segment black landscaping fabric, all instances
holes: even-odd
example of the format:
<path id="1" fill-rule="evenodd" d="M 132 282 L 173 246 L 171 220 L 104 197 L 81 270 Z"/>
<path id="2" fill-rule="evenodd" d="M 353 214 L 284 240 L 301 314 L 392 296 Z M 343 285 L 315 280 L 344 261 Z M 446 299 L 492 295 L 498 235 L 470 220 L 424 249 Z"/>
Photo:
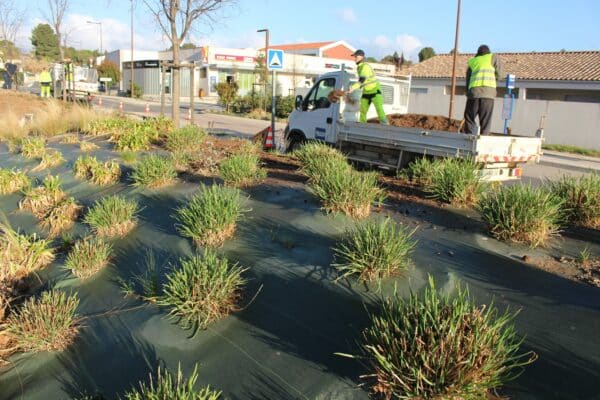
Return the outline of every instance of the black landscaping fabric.
<path id="1" fill-rule="evenodd" d="M 154 251 L 162 275 L 181 258 L 194 253 L 193 243 L 177 234 L 174 225 L 173 211 L 198 189 L 200 182 L 208 183 L 212 180 L 193 176 L 168 188 L 153 190 L 130 187 L 128 168 L 121 162 L 125 172 L 119 184 L 101 187 L 75 179 L 71 166 L 80 153 L 78 145 L 59 144 L 55 139 L 48 146 L 60 150 L 68 162 L 50 170 L 63 180 L 63 189 L 87 208 L 104 195 L 121 194 L 138 200 L 142 207 L 139 226 L 126 237 L 115 242 L 112 265 L 87 281 L 80 281 L 63 268 L 64 255 L 39 274 L 44 286 L 77 293 L 81 301 L 78 312 L 85 317 L 79 337 L 64 353 L 19 354 L 12 357 L 10 365 L 0 372 L 0 399 L 73 399 L 101 393 L 106 399 L 118 398 L 161 366 L 175 372 L 179 363 L 186 375 L 199 363 L 199 385 L 208 384 L 224 392 L 224 399 L 369 399 L 368 391 L 360 386 L 359 376 L 369 372 L 359 362 L 334 355 L 338 352 L 356 354 L 356 344 L 378 297 L 397 291 L 405 296 L 424 287 L 430 273 L 441 290 L 452 292 L 457 284 L 467 285 L 480 304 L 492 302 L 502 309 L 521 310 L 516 320 L 518 332 L 527 336 L 522 350 L 534 350 L 541 357 L 517 379 L 500 391 L 514 399 L 597 399 L 600 379 L 600 289 L 573 282 L 523 264 L 517 256 L 528 249 L 497 243 L 477 228 L 470 229 L 473 216 L 448 211 L 449 217 L 425 220 L 415 214 L 386 214 L 411 226 L 420 226 L 415 235 L 419 240 L 412 267 L 406 275 L 385 281 L 382 292 L 348 280 L 334 281 L 332 246 L 352 221 L 342 216 L 325 215 L 307 188 L 263 184 L 245 191 L 247 212 L 233 237 L 219 250 L 231 260 L 249 269 L 244 276 L 249 280 L 241 310 L 194 335 L 166 317 L 167 310 L 122 295 L 118 281 L 144 273 L 147 252 Z M 14 227 L 28 233 L 41 232 L 33 215 L 18 211 L 19 195 L 0 196 L 0 207 Z M 30 169 L 38 163 L 26 160 L 0 147 L 0 167 Z M 102 147 L 94 153 L 101 161 L 119 157 L 106 142 L 96 141 Z M 87 227 L 79 221 L 72 231 L 75 237 L 87 234 Z M 600 240 L 591 236 L 589 245 L 597 249 Z M 27 174 L 43 179 L 48 170 Z M 577 239 L 564 239 L 564 247 Z M 383 218 L 385 212 L 371 218 Z M 455 229 L 463 223 L 467 229 Z"/>

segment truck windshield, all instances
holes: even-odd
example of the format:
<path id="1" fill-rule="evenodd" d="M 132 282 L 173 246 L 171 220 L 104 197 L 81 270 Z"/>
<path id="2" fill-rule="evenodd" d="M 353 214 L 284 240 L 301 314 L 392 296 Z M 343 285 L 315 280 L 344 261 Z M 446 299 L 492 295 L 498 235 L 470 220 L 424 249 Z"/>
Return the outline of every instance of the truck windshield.
<path id="1" fill-rule="evenodd" d="M 321 80 L 314 86 L 306 97 L 303 103 L 303 111 L 309 111 L 324 108 L 328 108 L 331 104 L 328 99 L 328 95 L 334 90 L 335 86 L 335 78 L 327 78 Z"/>

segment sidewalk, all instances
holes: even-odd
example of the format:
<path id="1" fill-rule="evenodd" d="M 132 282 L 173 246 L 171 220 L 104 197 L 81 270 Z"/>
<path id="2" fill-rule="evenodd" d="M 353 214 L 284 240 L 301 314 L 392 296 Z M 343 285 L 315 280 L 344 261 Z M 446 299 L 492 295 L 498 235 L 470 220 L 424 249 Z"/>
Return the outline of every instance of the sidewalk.
<path id="1" fill-rule="evenodd" d="M 600 172 L 600 158 L 593 157 L 569 153 L 558 152 L 556 151 L 543 150 L 543 154 L 540 161 L 540 165 L 546 165 L 561 168 L 576 170 L 586 172 Z"/>

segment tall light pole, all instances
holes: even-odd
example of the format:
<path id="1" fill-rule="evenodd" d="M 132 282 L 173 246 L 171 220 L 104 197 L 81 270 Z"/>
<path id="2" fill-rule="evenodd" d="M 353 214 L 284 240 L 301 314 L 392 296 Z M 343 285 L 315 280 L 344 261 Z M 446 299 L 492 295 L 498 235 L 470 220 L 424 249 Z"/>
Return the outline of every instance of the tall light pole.
<path id="1" fill-rule="evenodd" d="M 131 46 L 130 79 L 130 88 L 131 96 L 129 97 L 133 98 L 134 96 L 134 62 L 133 60 L 134 42 L 134 0 L 130 0 L 131 2 Z"/>
<path id="2" fill-rule="evenodd" d="M 451 93 L 448 118 L 451 119 L 453 114 L 456 82 L 456 63 L 458 50 L 459 30 L 460 24 L 460 20 L 461 0 L 458 0 L 457 16 L 456 20 L 455 41 L 453 55 L 452 81 L 451 86 Z M 467 90 L 468 88 L 468 81 L 467 83 Z"/>
<path id="3" fill-rule="evenodd" d="M 102 22 L 100 21 L 86 21 L 86 23 L 91 24 L 99 25 L 100 31 L 100 55 L 104 54 L 103 53 L 103 41 L 102 26 Z"/>
<path id="4" fill-rule="evenodd" d="M 257 32 L 265 32 L 265 43 L 264 62 L 265 92 L 265 98 L 267 94 L 268 70 L 268 59 L 267 61 L 269 46 L 269 29 L 265 28 L 263 29 L 257 30 Z"/>

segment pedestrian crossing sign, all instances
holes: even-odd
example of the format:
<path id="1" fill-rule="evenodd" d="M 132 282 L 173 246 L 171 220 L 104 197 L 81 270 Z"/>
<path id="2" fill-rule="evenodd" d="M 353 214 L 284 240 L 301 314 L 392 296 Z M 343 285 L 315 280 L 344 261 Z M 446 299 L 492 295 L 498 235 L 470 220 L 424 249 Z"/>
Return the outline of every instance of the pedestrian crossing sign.
<path id="1" fill-rule="evenodd" d="M 284 54 L 283 50 L 274 49 L 270 49 L 268 50 L 267 61 L 267 65 L 269 70 L 282 70 L 283 68 L 283 60 Z"/>

